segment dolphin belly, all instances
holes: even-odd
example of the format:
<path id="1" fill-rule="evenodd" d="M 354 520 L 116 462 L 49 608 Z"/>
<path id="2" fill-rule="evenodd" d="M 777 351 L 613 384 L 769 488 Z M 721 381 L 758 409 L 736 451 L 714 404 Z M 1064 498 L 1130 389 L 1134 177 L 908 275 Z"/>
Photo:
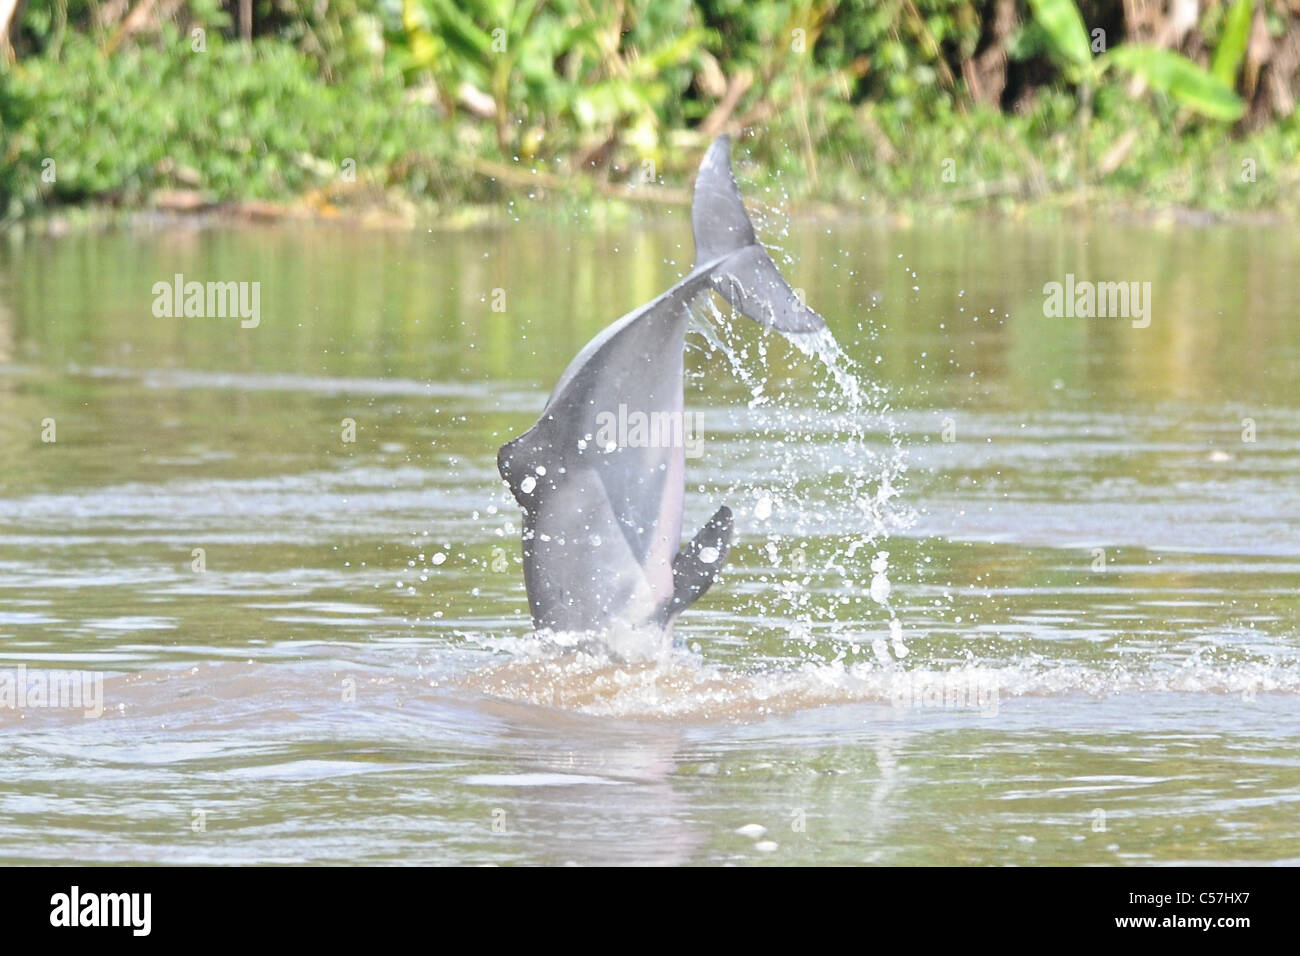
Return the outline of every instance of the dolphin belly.
<path id="1" fill-rule="evenodd" d="M 564 479 L 525 521 L 523 548 L 525 580 L 535 627 L 563 631 L 595 631 L 619 624 L 636 627 L 648 621 L 672 589 L 671 558 L 663 562 L 652 547 L 646 559 L 638 558 L 626 533 L 626 522 L 617 515 L 600 478 L 598 467 L 580 466 L 567 472 Z"/>

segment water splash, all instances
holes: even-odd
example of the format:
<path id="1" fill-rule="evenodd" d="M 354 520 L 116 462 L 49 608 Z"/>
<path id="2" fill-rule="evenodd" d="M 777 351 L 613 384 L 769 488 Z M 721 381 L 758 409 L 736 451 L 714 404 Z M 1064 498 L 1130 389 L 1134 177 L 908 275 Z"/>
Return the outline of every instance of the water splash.
<path id="1" fill-rule="evenodd" d="M 597 635 L 542 632 L 478 640 L 496 662 L 469 675 L 466 685 L 487 695 L 591 714 L 667 718 L 721 716 L 740 719 L 825 703 L 885 699 L 907 653 L 902 624 L 890 600 L 893 590 L 886 542 L 890 534 L 910 524 L 911 514 L 897 500 L 907 461 L 883 386 L 866 382 L 830 330 L 784 337 L 737 316 L 722 313 L 713 297 L 701 297 L 693 307 L 690 343 L 705 358 L 701 379 L 722 364 L 750 396 L 745 404 L 719 410 L 737 417 L 727 451 L 757 465 L 734 467 L 718 488 L 724 500 L 737 504 L 738 549 L 748 547 L 763 586 L 740 598 L 742 610 L 764 620 L 787 622 L 789 651 L 786 664 L 746 674 L 704 660 L 698 648 L 674 648 L 670 637 L 657 630 L 613 631 Z M 824 601 L 826 579 L 833 579 L 838 600 Z"/>
<path id="2" fill-rule="evenodd" d="M 770 331 L 753 338 L 748 321 L 722 312 L 711 297 L 697 304 L 691 328 L 703 342 L 706 355 L 719 356 L 750 395 L 744 443 L 756 446 L 750 454 L 768 465 L 764 472 L 736 480 L 724 489 L 727 500 L 752 501 L 747 514 L 737 515 L 742 532 L 758 535 L 772 589 L 750 598 L 750 610 L 767 619 L 789 619 L 791 638 L 806 649 L 829 637 L 832 657 L 870 645 L 879 659 L 906 656 L 901 623 L 889 600 L 888 553 L 881 547 L 891 534 L 908 526 L 914 517 L 897 499 L 906 468 L 906 456 L 884 386 L 863 381 L 859 370 L 829 328 L 812 333 L 781 335 Z M 849 614 L 841 614 L 844 603 L 813 600 L 813 577 L 838 579 L 833 591 L 848 602 Z M 813 363 L 795 361 L 791 374 L 810 377 L 813 383 L 781 381 L 776 366 L 792 350 Z M 885 617 L 875 636 L 869 636 L 876 607 Z"/>
<path id="3" fill-rule="evenodd" d="M 881 705 L 880 718 L 919 720 L 941 713 L 964 722 L 997 718 L 1008 703 L 1020 698 L 1065 697 L 1100 699 L 1131 694 L 1212 694 L 1247 702 L 1274 695 L 1300 695 L 1300 668 L 1295 661 L 1263 658 L 1227 667 L 1209 660 L 1191 660 L 1179 665 L 1157 664 L 1106 671 L 1034 657 L 1011 663 L 975 662 L 954 665 L 906 667 L 873 659 L 858 661 L 806 661 L 797 665 L 742 673 L 679 650 L 655 659 L 613 661 L 598 647 L 564 653 L 547 653 L 529 639 L 517 639 L 521 645 L 507 661 L 475 671 L 463 685 L 482 694 L 593 716 L 678 721 L 747 721 L 814 707 L 840 704 Z"/>
<path id="4" fill-rule="evenodd" d="M 903 625 L 890 599 L 893 589 L 885 541 L 915 519 L 897 499 L 907 460 L 884 385 L 867 380 L 830 329 L 784 336 L 719 307 L 721 300 L 706 294 L 693 301 L 688 348 L 703 353 L 705 376 L 722 364 L 749 395 L 743 406 L 719 410 L 733 419 L 728 457 L 735 451 L 742 464 L 719 482 L 717 491 L 737 510 L 737 548 L 748 549 L 747 566 L 758 564 L 761 587 L 739 597 L 741 611 L 762 620 L 786 623 L 789 661 L 804 669 L 795 677 L 769 674 L 760 681 L 705 665 L 698 653 L 675 649 L 663 635 L 628 634 L 570 635 L 543 632 L 493 645 L 508 654 L 508 662 L 479 674 L 472 683 L 490 694 L 587 710 L 599 699 L 613 712 L 674 712 L 723 702 L 761 704 L 770 695 L 809 701 L 854 698 L 858 692 L 841 687 L 845 665 L 891 670 L 908 654 Z M 774 206 L 751 210 L 763 244 L 777 261 L 792 263 L 782 244 L 789 234 L 789 219 Z M 832 600 L 824 599 L 831 580 Z"/>

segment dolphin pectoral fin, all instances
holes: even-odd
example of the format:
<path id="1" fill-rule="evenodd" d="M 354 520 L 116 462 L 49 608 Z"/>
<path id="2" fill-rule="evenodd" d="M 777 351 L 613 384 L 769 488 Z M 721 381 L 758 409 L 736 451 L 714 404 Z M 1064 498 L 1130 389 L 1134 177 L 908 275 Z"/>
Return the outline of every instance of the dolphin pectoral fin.
<path id="1" fill-rule="evenodd" d="M 728 507 L 722 505 L 687 545 L 682 547 L 672 565 L 674 593 L 662 610 L 662 623 L 666 624 L 701 597 L 710 588 L 725 562 L 729 552 L 734 530 L 732 512 Z"/>

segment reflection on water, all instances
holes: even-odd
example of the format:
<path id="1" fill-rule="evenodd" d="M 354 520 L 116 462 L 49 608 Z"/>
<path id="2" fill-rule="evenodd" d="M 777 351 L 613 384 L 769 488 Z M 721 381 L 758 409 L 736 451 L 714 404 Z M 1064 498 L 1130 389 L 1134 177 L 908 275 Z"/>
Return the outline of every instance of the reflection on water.
<path id="1" fill-rule="evenodd" d="M 732 348 L 766 353 L 761 393 L 701 339 L 690 350 L 688 407 L 700 411 L 705 454 L 689 463 L 687 528 L 700 525 L 720 499 L 737 511 L 738 543 L 722 583 L 678 622 L 679 649 L 617 659 L 531 635 L 518 561 L 518 515 L 495 474 L 495 448 L 529 423 L 572 354 L 604 324 L 662 290 L 690 266 L 689 226 L 682 218 L 631 232 L 536 228 L 417 235 L 282 229 L 86 235 L 0 245 L 0 676 L 19 667 L 107 670 L 101 720 L 52 707 L 0 708 L 0 857 L 8 861 L 823 862 L 938 863 L 1300 861 L 1300 487 L 1300 423 L 1293 380 L 1300 344 L 1291 300 L 1300 233 L 1253 228 L 1170 231 L 1104 227 L 794 225 L 779 241 L 792 260 L 782 268 L 831 324 L 874 398 L 871 415 L 852 417 L 817 363 L 746 324 L 729 331 Z M 1043 317 L 1043 286 L 1069 274 L 1095 281 L 1152 282 L 1152 324 Z M 151 286 L 179 273 L 201 281 L 260 281 L 262 320 L 153 317 Z M 909 456 L 888 539 L 854 547 L 869 516 L 844 489 L 890 461 L 893 431 Z M 879 551 L 888 551 L 888 609 L 869 595 Z"/>

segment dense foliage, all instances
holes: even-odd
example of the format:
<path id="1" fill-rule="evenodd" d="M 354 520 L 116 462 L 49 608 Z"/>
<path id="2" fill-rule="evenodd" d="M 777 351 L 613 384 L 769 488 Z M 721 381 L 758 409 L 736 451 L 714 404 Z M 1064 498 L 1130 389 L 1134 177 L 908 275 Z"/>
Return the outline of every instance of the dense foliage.
<path id="1" fill-rule="evenodd" d="M 92 201 L 141 206 L 160 194 L 188 191 L 205 203 L 256 199 L 337 205 L 352 196 L 427 203 L 446 209 L 519 191 L 618 195 L 629 185 L 638 199 L 670 201 L 705 141 L 717 132 L 754 133 L 750 145 L 765 171 L 794 197 L 881 208 L 902 201 L 947 205 L 1113 195 L 1144 203 L 1292 210 L 1300 129 L 1293 110 L 1300 87 L 1300 18 L 1286 0 L 1171 0 L 1167 14 L 1145 10 L 1128 21 L 1125 3 L 1059 0 L 325 0 L 19 0 L 0 64 L 0 219 L 51 206 Z"/>

